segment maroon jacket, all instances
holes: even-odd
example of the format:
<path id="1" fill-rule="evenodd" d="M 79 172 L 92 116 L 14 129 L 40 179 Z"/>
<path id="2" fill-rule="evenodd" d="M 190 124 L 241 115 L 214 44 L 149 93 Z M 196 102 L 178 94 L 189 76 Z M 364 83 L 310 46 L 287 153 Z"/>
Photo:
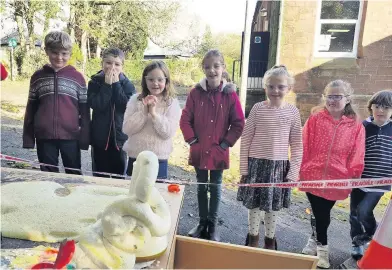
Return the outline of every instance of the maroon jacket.
<path id="1" fill-rule="evenodd" d="M 43 68 L 35 72 L 31 77 L 29 95 L 24 119 L 23 138 L 23 148 L 34 148 L 35 140 L 46 139 L 75 140 L 79 140 L 81 149 L 87 150 L 89 146 L 89 135 L 90 111 L 87 102 L 87 92 L 86 83 L 82 74 L 76 70 L 73 66 L 67 66 L 56 72 L 49 65 L 45 65 Z"/>
<path id="2" fill-rule="evenodd" d="M 180 121 L 180 125 L 185 141 L 191 144 L 190 149 L 189 164 L 201 169 L 210 170 L 221 170 L 229 168 L 229 148 L 224 146 L 233 146 L 240 137 L 244 127 L 244 115 L 237 95 L 233 84 L 221 84 L 218 89 L 214 91 L 206 89 L 206 80 L 204 79 L 192 89 L 187 99 Z M 197 143 L 192 143 L 197 137 Z"/>

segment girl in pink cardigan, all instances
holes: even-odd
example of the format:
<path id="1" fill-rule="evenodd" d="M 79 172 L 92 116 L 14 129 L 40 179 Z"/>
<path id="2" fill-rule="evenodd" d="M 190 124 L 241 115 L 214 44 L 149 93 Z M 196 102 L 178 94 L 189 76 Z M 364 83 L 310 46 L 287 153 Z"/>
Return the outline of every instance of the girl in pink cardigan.
<path id="1" fill-rule="evenodd" d="M 351 98 L 353 91 L 349 83 L 341 80 L 337 80 L 329 83 L 326 87 L 324 93 L 325 102 L 324 105 L 316 108 L 305 124 L 303 131 L 303 146 L 304 153 L 300 173 L 300 181 L 343 179 L 359 178 L 364 168 L 365 138 L 364 128 L 359 119 L 351 104 Z M 311 223 L 316 226 L 303 251 L 304 254 L 319 256 L 318 268 L 330 268 L 327 238 L 327 232 L 330 222 L 330 212 L 337 200 L 344 200 L 349 196 L 351 189 L 310 189 L 300 189 L 305 191 L 311 205 L 314 218 Z"/>
<path id="2" fill-rule="evenodd" d="M 169 71 L 165 63 L 161 61 L 155 61 L 148 65 L 143 71 L 142 84 L 142 93 L 138 95 L 133 95 L 129 101 L 125 112 L 123 126 L 123 132 L 129 137 L 123 147 L 129 156 L 127 174 L 132 176 L 133 165 L 138 154 L 143 151 L 148 150 L 153 152 L 158 156 L 159 162 L 159 167 L 158 178 L 168 178 L 168 159 L 172 151 L 172 140 L 179 126 L 179 121 L 181 114 L 181 109 L 177 98 L 175 98 L 175 92 L 171 82 Z"/>

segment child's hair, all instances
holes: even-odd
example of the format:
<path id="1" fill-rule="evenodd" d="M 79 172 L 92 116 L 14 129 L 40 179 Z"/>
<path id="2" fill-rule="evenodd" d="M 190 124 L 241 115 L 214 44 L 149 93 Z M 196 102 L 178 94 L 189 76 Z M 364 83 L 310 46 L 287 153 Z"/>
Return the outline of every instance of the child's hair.
<path id="1" fill-rule="evenodd" d="M 288 84 L 290 88 L 294 85 L 295 81 L 291 74 L 289 72 L 286 66 L 284 65 L 275 65 L 270 69 L 266 71 L 263 77 L 262 81 L 262 85 L 265 90 L 266 86 L 266 85 L 268 81 L 271 77 L 285 76 L 287 80 Z"/>
<path id="2" fill-rule="evenodd" d="M 383 90 L 376 93 L 372 96 L 368 102 L 368 106 L 367 107 L 370 114 L 370 115 L 374 115 L 373 114 L 371 107 L 374 104 L 380 105 L 384 107 L 387 107 L 392 108 L 392 90 Z M 391 118 L 392 120 L 392 115 Z"/>
<path id="3" fill-rule="evenodd" d="M 202 60 L 202 62 L 201 64 L 203 69 L 204 69 L 204 65 L 206 60 L 207 59 L 211 57 L 215 57 L 220 59 L 221 64 L 225 66 L 225 63 L 223 55 L 218 49 L 211 49 L 205 54 Z"/>
<path id="4" fill-rule="evenodd" d="M 332 88 L 337 88 L 337 87 L 343 90 L 343 94 L 347 97 L 348 102 L 345 106 L 343 113 L 344 116 L 351 118 L 358 118 L 359 116 L 352 106 L 352 101 L 351 96 L 354 92 L 354 90 L 349 82 L 342 80 L 334 80 L 327 84 L 324 90 L 324 95 L 327 95 L 329 89 Z M 312 109 L 311 113 L 316 113 L 326 108 L 325 103 L 325 99 L 322 104 L 313 108 Z"/>
<path id="5" fill-rule="evenodd" d="M 104 50 L 102 54 L 102 59 L 107 58 L 109 56 L 118 57 L 124 64 L 125 56 L 124 52 L 120 49 L 116 47 L 112 47 Z"/>
<path id="6" fill-rule="evenodd" d="M 170 101 L 170 98 L 174 98 L 176 95 L 174 87 L 171 81 L 169 69 L 163 61 L 154 61 L 145 67 L 145 68 L 142 75 L 142 93 L 138 96 L 139 100 L 149 95 L 150 95 L 150 91 L 148 89 L 146 79 L 145 77 L 149 74 L 148 73 L 155 69 L 160 69 L 163 73 L 166 79 L 165 88 L 163 92 L 163 96 L 166 101 Z"/>
<path id="7" fill-rule="evenodd" d="M 45 49 L 53 50 L 57 50 L 62 49 L 71 51 L 72 49 L 72 42 L 70 37 L 66 32 L 60 31 L 52 31 L 47 34 L 44 39 Z"/>
<path id="8" fill-rule="evenodd" d="M 223 71 L 222 75 L 222 79 L 225 79 L 226 81 L 226 82 L 230 83 L 231 81 L 229 73 L 227 71 Z"/>

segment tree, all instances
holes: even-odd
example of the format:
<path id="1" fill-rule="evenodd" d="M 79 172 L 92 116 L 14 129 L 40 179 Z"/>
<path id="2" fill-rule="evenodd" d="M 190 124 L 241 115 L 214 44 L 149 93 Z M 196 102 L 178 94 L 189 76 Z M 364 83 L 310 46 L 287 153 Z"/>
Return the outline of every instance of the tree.
<path id="1" fill-rule="evenodd" d="M 216 45 L 219 50 L 220 50 L 225 57 L 229 57 L 233 59 L 240 59 L 241 53 L 241 47 L 242 39 L 241 35 L 235 34 L 219 34 L 214 36 L 214 40 L 216 41 Z"/>
<path id="2" fill-rule="evenodd" d="M 212 34 L 211 29 L 209 25 L 207 25 L 205 31 L 203 35 L 202 40 L 200 47 L 198 51 L 198 55 L 202 56 L 206 53 L 211 49 L 216 48 L 216 44 L 217 45 Z"/>

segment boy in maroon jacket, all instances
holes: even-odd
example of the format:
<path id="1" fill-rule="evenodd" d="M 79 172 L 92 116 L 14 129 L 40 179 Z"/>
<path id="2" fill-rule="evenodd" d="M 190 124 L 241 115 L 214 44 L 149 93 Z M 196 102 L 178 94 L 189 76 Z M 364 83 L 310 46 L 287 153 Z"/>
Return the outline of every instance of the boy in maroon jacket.
<path id="1" fill-rule="evenodd" d="M 72 43 L 70 37 L 66 32 L 55 31 L 48 33 L 45 39 L 45 51 L 48 56 L 50 64 L 45 65 L 33 74 L 30 81 L 30 87 L 28 100 L 24 119 L 23 138 L 23 148 L 34 148 L 36 140 L 37 146 L 37 153 L 39 162 L 55 166 L 49 166 L 41 165 L 41 171 L 59 172 L 58 164 L 60 151 L 64 166 L 66 173 L 75 174 L 81 174 L 81 153 L 80 149 L 87 150 L 89 146 L 89 134 L 90 112 L 87 103 L 87 94 L 86 83 L 83 75 L 72 66 L 67 64 L 70 58 L 72 50 Z"/>

